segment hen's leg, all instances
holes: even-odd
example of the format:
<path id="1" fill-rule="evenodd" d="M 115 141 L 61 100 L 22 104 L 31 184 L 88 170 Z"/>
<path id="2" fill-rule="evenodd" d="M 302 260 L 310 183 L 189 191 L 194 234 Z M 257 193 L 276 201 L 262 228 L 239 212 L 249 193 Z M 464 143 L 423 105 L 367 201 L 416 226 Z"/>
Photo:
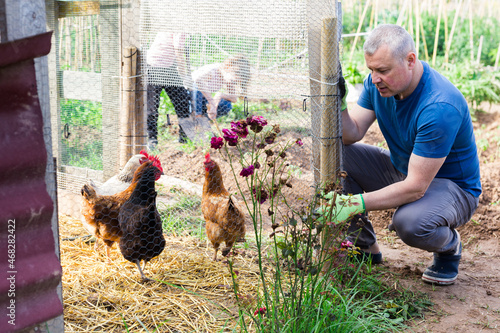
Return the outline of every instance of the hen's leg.
<path id="1" fill-rule="evenodd" d="M 143 281 L 149 281 L 149 280 L 144 274 L 140 264 L 140 260 L 136 260 L 135 262 L 138 268 L 141 275 Z"/>
<path id="2" fill-rule="evenodd" d="M 214 248 L 214 255 L 213 260 L 216 261 L 217 261 L 217 257 L 218 247 L 216 248 Z"/>
<path id="3" fill-rule="evenodd" d="M 111 256 L 110 256 L 112 245 L 113 247 L 114 242 L 112 241 L 107 240 L 103 240 L 106 245 L 106 247 L 107 263 L 110 264 L 111 262 Z"/>

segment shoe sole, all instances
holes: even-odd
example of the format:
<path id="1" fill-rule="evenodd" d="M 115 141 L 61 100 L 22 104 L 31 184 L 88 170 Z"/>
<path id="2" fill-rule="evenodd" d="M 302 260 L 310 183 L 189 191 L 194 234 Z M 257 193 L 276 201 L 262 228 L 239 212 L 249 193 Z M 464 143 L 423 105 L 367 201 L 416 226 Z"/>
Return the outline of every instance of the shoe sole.
<path id="1" fill-rule="evenodd" d="M 450 278 L 438 278 L 430 276 L 424 273 L 422 276 L 422 280 L 425 282 L 432 284 L 441 285 L 443 286 L 450 285 L 454 284 L 457 278 L 458 277 Z"/>

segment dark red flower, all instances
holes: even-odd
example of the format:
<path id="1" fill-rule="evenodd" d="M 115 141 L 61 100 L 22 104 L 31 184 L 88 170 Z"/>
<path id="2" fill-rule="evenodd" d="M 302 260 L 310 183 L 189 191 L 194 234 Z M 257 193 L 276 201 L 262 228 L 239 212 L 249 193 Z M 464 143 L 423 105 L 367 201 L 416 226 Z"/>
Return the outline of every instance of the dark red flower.
<path id="1" fill-rule="evenodd" d="M 254 197 L 258 200 L 260 204 L 263 204 L 268 198 L 268 194 L 266 190 L 262 188 L 260 188 L 257 190 L 254 186 L 253 191 Z"/>
<path id="2" fill-rule="evenodd" d="M 263 127 L 267 125 L 267 121 L 264 117 L 260 116 L 252 116 L 247 118 L 246 122 L 250 128 L 250 129 L 256 133 L 259 133 L 261 130 L 262 132 Z"/>
<path id="3" fill-rule="evenodd" d="M 241 172 L 240 171 L 240 176 L 247 177 L 253 174 L 254 172 L 254 165 L 251 165 L 246 168 L 243 168 Z"/>
<path id="4" fill-rule="evenodd" d="M 303 146 L 303 143 L 301 139 L 297 139 L 296 142 L 297 145 L 302 146 Z"/>
<path id="5" fill-rule="evenodd" d="M 254 316 L 258 316 L 256 315 L 260 314 L 262 315 L 265 314 L 267 310 L 266 307 L 263 307 L 258 309 L 254 312 Z"/>
<path id="6" fill-rule="evenodd" d="M 273 132 L 271 132 L 264 138 L 266 139 L 264 139 L 267 144 L 271 144 L 274 143 L 274 142 L 276 138 L 277 134 Z"/>
<path id="7" fill-rule="evenodd" d="M 216 149 L 220 149 L 223 145 L 223 138 L 219 137 L 212 137 L 211 140 L 211 148 Z"/>
<path id="8" fill-rule="evenodd" d="M 241 120 L 237 122 L 231 122 L 231 130 L 232 130 L 241 138 L 246 138 L 249 133 L 248 131 L 247 124 L 245 120 Z"/>
<path id="9" fill-rule="evenodd" d="M 232 130 L 228 129 L 224 129 L 222 130 L 224 139 L 225 139 L 229 146 L 236 146 L 238 142 L 238 135 Z"/>
<path id="10" fill-rule="evenodd" d="M 260 143 L 256 145 L 257 149 L 264 149 L 266 146 L 266 144 L 264 143 Z"/>

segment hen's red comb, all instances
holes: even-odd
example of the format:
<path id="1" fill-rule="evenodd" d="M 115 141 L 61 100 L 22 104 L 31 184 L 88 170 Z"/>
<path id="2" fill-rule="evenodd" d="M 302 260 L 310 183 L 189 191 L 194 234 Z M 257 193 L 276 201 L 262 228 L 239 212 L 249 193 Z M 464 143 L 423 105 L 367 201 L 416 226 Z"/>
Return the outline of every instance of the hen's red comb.
<path id="1" fill-rule="evenodd" d="M 159 156 L 153 155 L 149 155 L 145 150 L 141 150 L 140 153 L 141 154 L 145 156 L 148 160 L 152 161 L 154 166 L 158 168 L 161 172 L 162 173 L 163 173 L 163 169 L 161 163 L 161 162 L 158 157 Z"/>
<path id="2" fill-rule="evenodd" d="M 210 162 L 211 158 L 210 160 L 210 153 L 207 153 L 205 156 L 205 163 L 206 163 Z"/>

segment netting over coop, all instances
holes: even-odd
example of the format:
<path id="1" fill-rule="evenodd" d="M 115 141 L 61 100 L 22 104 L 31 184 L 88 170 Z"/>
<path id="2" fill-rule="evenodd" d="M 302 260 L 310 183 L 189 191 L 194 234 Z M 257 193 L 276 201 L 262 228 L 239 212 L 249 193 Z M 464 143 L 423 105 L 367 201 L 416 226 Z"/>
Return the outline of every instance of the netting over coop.
<path id="1" fill-rule="evenodd" d="M 133 155 L 144 149 L 161 153 L 167 143 L 194 141 L 195 145 L 209 147 L 210 137 L 220 135 L 218 128 L 208 119 L 217 117 L 219 129 L 229 128 L 231 122 L 252 115 L 262 115 L 271 124 L 281 125 L 280 139 L 302 139 L 304 149 L 289 151 L 290 172 L 301 176 L 309 186 L 331 180 L 340 167 L 341 153 L 339 130 L 340 126 L 338 86 L 339 60 L 339 44 L 342 25 L 340 3 L 336 1 L 227 1 L 102 0 L 93 2 L 92 8 L 66 10 L 66 16 L 53 18 L 58 26 L 56 37 L 58 90 L 58 110 L 53 117 L 58 161 L 58 179 L 60 187 L 76 195 L 75 204 L 79 199 L 81 186 L 91 178 L 100 185 L 119 172 Z M 61 14 L 64 1 L 58 5 Z"/>
<path id="2" fill-rule="evenodd" d="M 272 122 L 278 123 L 282 126 L 299 130 L 301 136 L 308 138 L 306 144 L 314 156 L 317 182 L 320 182 L 320 146 L 328 146 L 334 155 L 338 155 L 339 122 L 338 115 L 331 110 L 337 109 L 340 101 L 337 95 L 337 79 L 339 64 L 339 45 L 341 30 L 341 17 L 340 4 L 335 1 L 175 1 L 148 0 L 141 3 L 141 48 L 143 53 L 142 72 L 147 76 L 148 90 L 148 108 L 156 106 L 159 102 L 152 86 L 168 88 L 173 93 L 169 95 L 178 117 L 182 119 L 185 115 L 181 103 L 172 86 L 187 88 L 191 100 L 190 109 L 191 115 L 206 115 L 216 106 L 218 112 L 212 111 L 218 117 L 227 115 L 235 119 L 251 114 L 268 114 Z M 220 103 L 217 96 L 221 92 L 239 97 L 238 102 L 222 97 Z M 333 156 L 334 162 L 331 168 L 338 169 L 339 157 Z M 189 123 L 185 123 L 180 119 L 181 128 L 189 127 Z M 212 104 L 211 98 L 217 101 Z"/>

